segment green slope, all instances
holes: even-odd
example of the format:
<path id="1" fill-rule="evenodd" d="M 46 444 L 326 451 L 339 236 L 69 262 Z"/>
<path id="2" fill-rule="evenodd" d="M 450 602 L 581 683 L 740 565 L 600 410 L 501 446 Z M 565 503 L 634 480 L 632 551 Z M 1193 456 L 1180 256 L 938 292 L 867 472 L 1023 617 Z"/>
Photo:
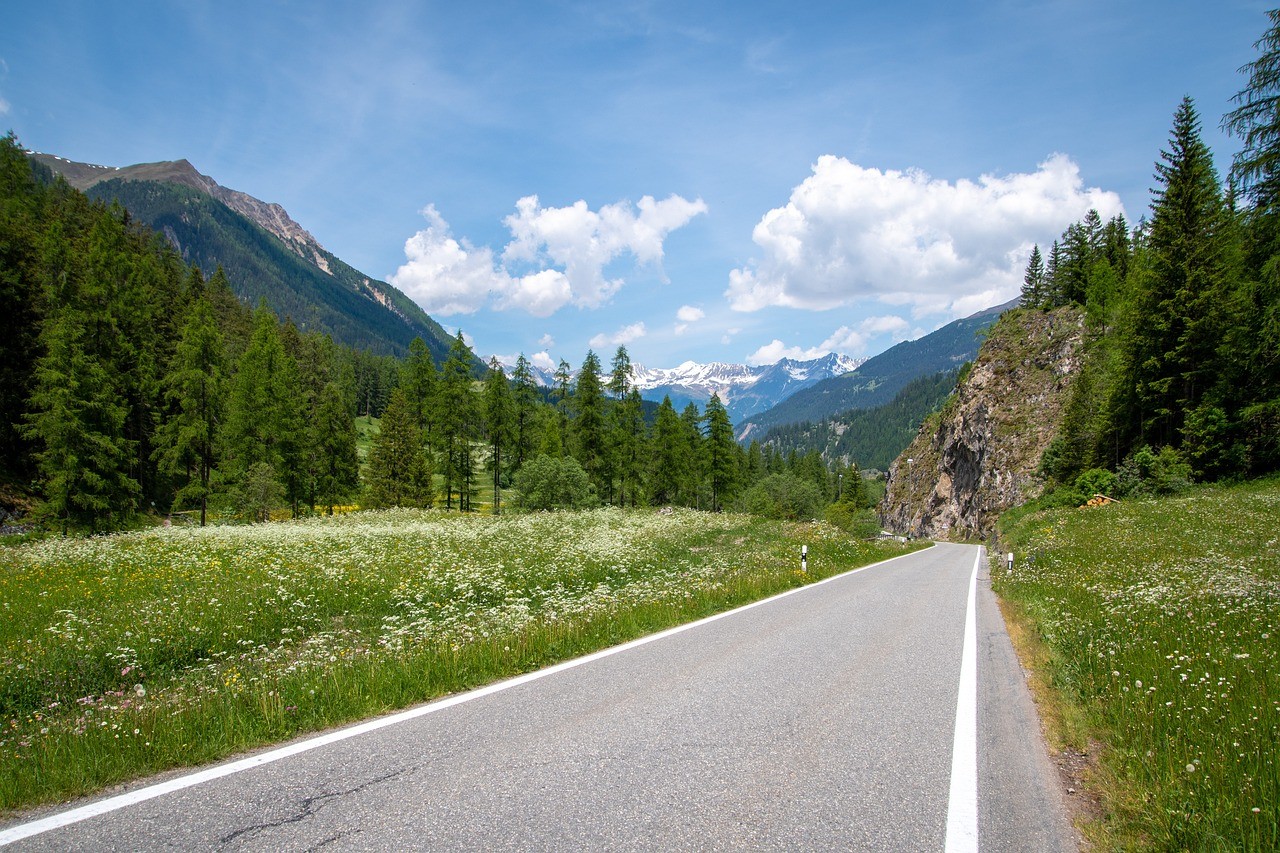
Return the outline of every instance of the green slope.
<path id="1" fill-rule="evenodd" d="M 330 254 L 326 259 L 330 274 L 305 260 L 275 236 L 206 193 L 187 186 L 164 182 L 115 179 L 94 183 L 87 195 L 105 201 L 118 201 L 136 219 L 163 234 L 178 247 L 184 259 L 209 273 L 221 264 L 238 295 L 253 305 L 262 297 L 280 317 L 290 316 L 300 328 L 328 333 L 339 343 L 379 353 L 403 354 L 414 337 L 421 336 L 437 360 L 445 359 L 450 339 L 443 329 L 403 294 L 362 274 Z M 377 301 L 380 296 L 391 308 Z"/>
<path id="2" fill-rule="evenodd" d="M 976 356 L 981 342 L 981 333 L 995 323 L 1001 313 L 1017 303 L 1011 302 L 953 322 L 916 340 L 901 343 L 868 360 L 855 371 L 827 379 L 797 393 L 765 412 L 753 416 L 742 423 L 738 430 L 739 440 L 755 439 L 774 426 L 805 422 L 816 423 L 852 409 L 867 409 L 888 404 L 911 380 L 956 369 Z"/>

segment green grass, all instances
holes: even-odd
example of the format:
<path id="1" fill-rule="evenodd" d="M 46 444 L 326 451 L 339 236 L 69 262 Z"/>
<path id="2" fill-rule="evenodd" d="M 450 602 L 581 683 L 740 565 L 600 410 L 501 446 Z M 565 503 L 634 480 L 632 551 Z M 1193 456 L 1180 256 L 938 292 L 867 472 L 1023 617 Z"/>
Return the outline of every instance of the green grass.
<path id="1" fill-rule="evenodd" d="M 782 523 L 729 514 L 607 510 L 494 517 L 423 511 L 368 512 L 257 526 L 173 528 L 87 539 L 50 539 L 0 550 L 0 809 L 14 809 L 78 795 L 163 769 L 206 762 L 259 745 L 431 699 L 607 646 L 903 552 L 900 546 L 856 542 L 828 525 Z M 799 545 L 809 545 L 809 573 L 798 573 Z"/>
<path id="2" fill-rule="evenodd" d="M 993 564 L 995 590 L 1026 616 L 1048 651 L 1042 674 L 1060 699 L 1085 718 L 1090 737 L 1105 745 L 1095 783 L 1105 808 L 1102 822 L 1088 829 L 1104 848 L 1166 850 L 1280 850 L 1280 554 L 1280 480 L 1273 479 L 1232 487 L 1202 487 L 1185 496 L 1090 509 L 1063 509 L 1005 517 L 1001 540 L 1017 554 L 1013 574 Z"/>

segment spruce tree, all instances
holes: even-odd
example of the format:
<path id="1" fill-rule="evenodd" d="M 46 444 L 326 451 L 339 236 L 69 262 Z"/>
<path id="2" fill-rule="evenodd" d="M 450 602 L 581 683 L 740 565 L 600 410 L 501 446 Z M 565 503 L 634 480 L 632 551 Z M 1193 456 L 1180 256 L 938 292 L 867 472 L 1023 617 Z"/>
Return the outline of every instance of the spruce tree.
<path id="1" fill-rule="evenodd" d="M 1200 138 L 1199 120 L 1190 97 L 1184 98 L 1176 113 L 1168 150 L 1160 152 L 1147 248 L 1149 261 L 1136 281 L 1136 309 L 1132 319 L 1130 364 L 1138 401 L 1141 439 L 1155 446 L 1176 445 L 1186 412 L 1196 408 L 1221 371 L 1216 352 L 1224 331 L 1224 310 L 1230 291 L 1224 246 L 1226 211 L 1210 152 Z"/>
<path id="2" fill-rule="evenodd" d="M 682 475 L 688 463 L 686 458 L 682 424 L 672 405 L 669 396 L 665 396 L 655 416 L 651 446 L 649 477 L 650 491 L 654 503 L 669 504 L 677 502 L 681 491 Z"/>
<path id="3" fill-rule="evenodd" d="M 96 531 L 118 525 L 135 512 L 141 487 L 128 473 L 135 449 L 124 435 L 128 410 L 101 355 L 119 348 L 118 329 L 107 307 L 108 296 L 97 282 L 83 279 L 72 258 L 71 245 L 59 221 L 46 233 L 42 267 L 45 283 L 46 316 L 40 335 L 42 355 L 36 362 L 33 391 L 24 433 L 40 446 L 35 456 L 44 485 L 46 511 L 59 520 L 65 535 L 73 523 Z"/>
<path id="4" fill-rule="evenodd" d="M 437 406 L 433 421 L 435 434 L 441 456 L 441 466 L 446 494 L 446 508 L 452 509 L 454 492 L 458 494 L 458 508 L 469 511 L 474 466 L 471 454 L 471 441 L 477 422 L 476 399 L 471 387 L 472 378 L 470 371 L 474 356 L 460 329 L 453 341 L 439 377 L 436 399 Z"/>
<path id="5" fill-rule="evenodd" d="M 358 486 L 358 474 L 357 437 L 353 415 L 342 390 L 336 382 L 328 382 L 321 391 L 312 428 L 312 442 L 317 454 L 317 469 L 315 479 L 316 500 L 332 515 L 334 504 L 355 493 Z M 423 499 L 423 490 L 420 485 L 418 492 L 418 500 Z"/>
<path id="6" fill-rule="evenodd" d="M 431 475 L 423 451 L 422 439 L 413 416 L 412 408 L 402 389 L 396 389 L 392 393 L 381 419 L 381 430 L 370 451 L 368 472 L 369 482 L 368 498 L 371 505 L 377 507 L 408 507 L 429 506 L 431 502 Z"/>
<path id="7" fill-rule="evenodd" d="M 738 446 L 734 439 L 732 424 L 718 394 L 713 394 L 705 409 L 704 420 L 706 424 L 706 451 L 708 479 L 711 492 L 711 511 L 721 510 L 730 497 L 731 492 L 737 480 L 736 474 L 738 466 Z"/>
<path id="8" fill-rule="evenodd" d="M 221 336 L 218 330 L 212 306 L 203 293 L 199 293 L 192 304 L 176 351 L 165 379 L 165 393 L 174 413 L 161 430 L 159 456 L 162 468 L 181 478 L 183 484 L 177 491 L 175 502 L 181 506 L 199 506 L 201 527 L 206 525 L 209 499 L 212 493 L 212 477 L 218 466 L 217 432 L 224 408 L 226 369 Z"/>
<path id="9" fill-rule="evenodd" d="M 514 456 L 512 468 L 518 471 L 525 463 L 535 455 L 537 431 L 536 427 L 538 399 L 538 392 L 534 380 L 530 363 L 523 353 L 518 357 L 512 378 L 513 383 L 514 431 L 512 449 Z"/>
<path id="10" fill-rule="evenodd" d="M 1024 280 L 1021 292 L 1021 306 L 1030 309 L 1042 307 L 1042 303 L 1045 287 L 1045 272 L 1043 259 L 1038 244 L 1033 247 L 1024 276 Z"/>
<path id="11" fill-rule="evenodd" d="M 613 498 L 609 474 L 609 448 L 606 435 L 605 410 L 605 400 L 600 376 L 601 366 L 598 357 L 589 349 L 578 375 L 573 397 L 574 418 L 572 422 L 573 442 L 573 455 L 601 494 L 608 500 Z"/>
<path id="12" fill-rule="evenodd" d="M 1271 25 L 1254 45 L 1261 55 L 1240 70 L 1248 74 L 1248 84 L 1232 99 L 1238 105 L 1223 118 L 1222 128 L 1243 141 L 1242 150 L 1234 157 L 1232 174 L 1259 210 L 1270 211 L 1280 202 L 1280 8 L 1266 12 Z"/>
<path id="13" fill-rule="evenodd" d="M 510 387 L 502 366 L 494 356 L 489 363 L 489 372 L 485 381 L 483 396 L 484 424 L 490 451 L 489 465 L 493 476 L 493 515 L 500 514 L 501 483 L 503 468 L 503 451 L 513 442 L 515 412 Z"/>

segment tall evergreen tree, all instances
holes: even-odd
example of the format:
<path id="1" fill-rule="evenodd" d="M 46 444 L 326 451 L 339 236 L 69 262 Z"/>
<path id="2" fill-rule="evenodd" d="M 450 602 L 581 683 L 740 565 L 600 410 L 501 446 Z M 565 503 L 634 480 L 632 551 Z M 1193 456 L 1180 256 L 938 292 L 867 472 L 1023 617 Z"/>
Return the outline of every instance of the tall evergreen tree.
<path id="1" fill-rule="evenodd" d="M 493 476 L 493 514 L 500 514 L 501 483 L 503 468 L 503 451 L 513 442 L 515 412 L 510 386 L 502 366 L 494 356 L 489 363 L 489 372 L 485 381 L 483 396 L 484 423 L 490 451 L 489 463 Z"/>
<path id="2" fill-rule="evenodd" d="M 401 369 L 400 386 L 404 391 L 412 415 L 427 444 L 431 444 L 431 416 L 435 408 L 434 396 L 436 391 L 437 371 L 429 349 L 421 336 L 415 336 L 409 347 L 409 352 Z"/>
<path id="3" fill-rule="evenodd" d="M 83 280 L 72 258 L 69 242 L 60 222 L 55 222 L 46 235 L 42 265 L 45 282 L 46 318 L 40 334 L 42 356 L 37 360 L 26 434 L 41 445 L 35 457 L 44 483 L 47 511 L 61 522 L 64 535 L 74 523 L 96 531 L 117 525 L 134 513 L 140 493 L 139 483 L 128 475 L 135 449 L 124 435 L 128 412 L 114 379 L 99 354 L 118 348 L 118 329 L 107 309 L 108 296 L 94 280 Z"/>
<path id="4" fill-rule="evenodd" d="M 1185 414 L 1197 407 L 1221 370 L 1216 357 L 1218 344 L 1224 333 L 1224 310 L 1230 291 L 1224 245 L 1227 224 L 1226 211 L 1210 152 L 1200 138 L 1199 120 L 1190 97 L 1184 98 L 1175 115 L 1168 151 L 1162 151 L 1156 170 L 1157 187 L 1154 196 L 1148 241 L 1148 262 L 1136 283 L 1136 304 L 1130 331 L 1132 378 L 1138 401 L 1141 439 L 1154 445 L 1176 445 Z"/>
<path id="5" fill-rule="evenodd" d="M 226 368 L 222 342 L 211 302 L 200 292 L 192 304 L 175 354 L 165 379 L 165 392 L 175 414 L 162 428 L 158 451 L 162 468 L 182 478 L 183 484 L 177 491 L 175 502 L 181 506 L 199 506 L 201 527 L 206 525 L 209 499 L 212 493 L 212 476 L 218 465 L 217 433 L 223 415 L 226 377 Z"/>
<path id="6" fill-rule="evenodd" d="M 1024 280 L 1021 292 L 1021 306 L 1025 308 L 1040 308 L 1043 299 L 1045 287 L 1045 271 L 1043 259 L 1038 244 L 1033 247 L 1024 276 Z"/>
<path id="7" fill-rule="evenodd" d="M 593 351 L 589 350 L 578 375 L 573 398 L 575 416 L 572 422 L 573 439 L 573 454 L 598 490 L 608 501 L 613 497 L 609 475 L 608 446 L 605 424 L 605 400 L 600 376 L 601 366 L 598 358 Z"/>
<path id="8" fill-rule="evenodd" d="M 1243 147 L 1233 160 L 1232 176 L 1241 184 L 1246 194 L 1260 210 L 1270 211 L 1280 203 L 1280 8 L 1266 12 L 1271 25 L 1254 45 L 1261 55 L 1240 70 L 1248 74 L 1248 84 L 1232 98 L 1238 106 L 1224 116 L 1222 128 L 1243 141 Z"/>
<path id="9" fill-rule="evenodd" d="M 711 509 L 718 512 L 729 499 L 736 480 L 739 448 L 734 439 L 732 424 L 718 394 L 713 394 L 705 409 L 707 459 L 708 465 L 708 477 L 711 493 Z"/>
<path id="10" fill-rule="evenodd" d="M 536 418 L 538 402 L 538 393 L 534 380 L 530 363 L 523 353 L 518 358 L 512 377 L 513 385 L 514 429 L 512 449 L 514 456 L 512 468 L 518 470 L 535 455 L 536 443 Z"/>
<path id="11" fill-rule="evenodd" d="M 657 504 L 668 504 L 677 502 L 681 492 L 682 475 L 688 463 L 685 457 L 685 446 L 680 419 L 673 407 L 669 396 L 665 396 L 655 415 L 651 445 L 649 476 L 650 494 Z"/>
<path id="12" fill-rule="evenodd" d="M 368 473 L 368 497 L 371 505 L 379 507 L 407 507 L 430 506 L 432 497 L 431 474 L 423 450 L 422 438 L 414 418 L 411 406 L 402 388 L 392 392 L 381 419 L 381 431 L 370 449 Z"/>
<path id="13" fill-rule="evenodd" d="M 458 508 L 468 512 L 469 508 L 474 471 L 471 444 L 477 421 L 476 399 L 471 389 L 472 378 L 470 370 L 474 356 L 460 329 L 452 343 L 440 375 L 436 397 L 437 405 L 434 424 L 446 494 L 446 508 L 452 509 L 455 491 L 458 497 Z"/>
<path id="14" fill-rule="evenodd" d="M 339 501 L 355 493 L 358 486 L 359 465 L 357 451 L 357 437 L 353 415 L 342 390 L 337 383 L 330 381 L 321 391 L 312 428 L 312 443 L 316 450 L 318 464 L 315 479 L 316 502 L 325 506 L 328 514 L 332 515 L 334 506 Z M 429 477 L 424 474 L 425 484 L 417 484 L 417 499 L 423 500 L 424 490 L 429 491 Z"/>

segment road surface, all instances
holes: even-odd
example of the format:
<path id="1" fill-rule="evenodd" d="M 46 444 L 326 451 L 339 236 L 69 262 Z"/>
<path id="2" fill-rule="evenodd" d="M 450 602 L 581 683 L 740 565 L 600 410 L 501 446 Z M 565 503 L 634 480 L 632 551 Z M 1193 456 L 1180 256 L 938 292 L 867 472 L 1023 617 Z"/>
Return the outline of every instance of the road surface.
<path id="1" fill-rule="evenodd" d="M 19 850 L 295 850 L 484 849 L 995 851 L 1076 849 L 1024 682 L 993 599 L 978 547 L 943 544 L 576 662 L 206 770 L 131 786 L 126 792 L 68 809 L 27 815 L 0 828 L 0 840 Z"/>

